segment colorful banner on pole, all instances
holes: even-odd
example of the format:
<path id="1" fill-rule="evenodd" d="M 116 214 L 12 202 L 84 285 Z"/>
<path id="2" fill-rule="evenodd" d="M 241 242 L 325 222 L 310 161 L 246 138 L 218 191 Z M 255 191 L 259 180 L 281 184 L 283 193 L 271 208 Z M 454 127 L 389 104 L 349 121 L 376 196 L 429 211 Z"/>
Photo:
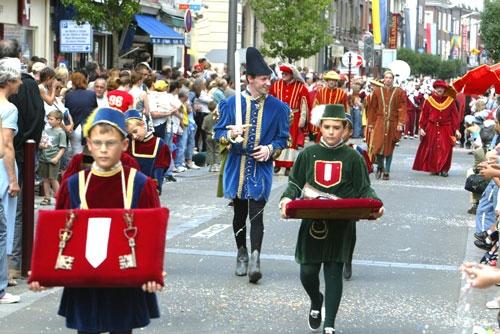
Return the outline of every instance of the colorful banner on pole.
<path id="1" fill-rule="evenodd" d="M 384 45 L 387 45 L 388 35 L 388 15 L 387 0 L 379 0 L 380 7 L 379 9 L 380 15 L 380 19 L 381 31 L 382 41 Z"/>
<path id="2" fill-rule="evenodd" d="M 380 5 L 379 0 L 372 0 L 372 20 L 373 30 L 374 40 L 374 44 L 381 44 L 382 40 L 381 38 L 380 13 Z"/>
<path id="3" fill-rule="evenodd" d="M 398 31 L 399 15 L 397 14 L 392 14 L 392 20 L 389 37 L 388 47 L 391 49 L 396 49 L 397 47 Z"/>

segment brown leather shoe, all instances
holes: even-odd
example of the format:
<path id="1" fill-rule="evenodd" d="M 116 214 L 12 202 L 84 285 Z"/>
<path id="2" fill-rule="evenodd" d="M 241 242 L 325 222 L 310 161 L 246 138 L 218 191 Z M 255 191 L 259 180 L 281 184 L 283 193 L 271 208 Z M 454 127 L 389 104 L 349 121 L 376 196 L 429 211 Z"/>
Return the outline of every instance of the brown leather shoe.
<path id="1" fill-rule="evenodd" d="M 389 174 L 390 173 L 383 173 L 382 179 L 385 180 L 389 180 L 390 179 Z"/>

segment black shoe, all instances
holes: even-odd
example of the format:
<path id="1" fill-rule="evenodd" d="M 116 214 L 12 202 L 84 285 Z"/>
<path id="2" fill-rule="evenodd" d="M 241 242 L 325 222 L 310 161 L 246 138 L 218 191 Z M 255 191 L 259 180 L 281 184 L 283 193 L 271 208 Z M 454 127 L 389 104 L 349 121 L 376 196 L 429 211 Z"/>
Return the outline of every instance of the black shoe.
<path id="1" fill-rule="evenodd" d="M 489 244 L 482 240 L 475 240 L 474 242 L 475 246 L 481 249 L 489 251 L 493 246 L 494 245 L 493 243 Z"/>
<path id="2" fill-rule="evenodd" d="M 234 202 L 232 201 L 230 201 L 227 206 L 230 207 L 234 207 Z"/>
<path id="3" fill-rule="evenodd" d="M 376 179 L 380 179 L 382 176 L 383 172 L 383 168 L 377 168 L 375 176 L 376 176 Z"/>
<path id="4" fill-rule="evenodd" d="M 474 237 L 478 240 L 482 241 L 486 241 L 485 240 L 488 236 L 488 235 L 487 231 L 482 231 L 484 232 L 474 233 Z"/>
<path id="5" fill-rule="evenodd" d="M 467 213 L 475 215 L 477 212 L 477 207 L 476 205 L 472 205 L 470 209 L 467 210 Z"/>
<path id="6" fill-rule="evenodd" d="M 496 266 L 497 257 L 498 257 L 496 253 L 492 254 L 489 253 L 491 252 L 486 252 L 480 261 L 480 264 L 485 264 L 493 266 Z"/>
<path id="7" fill-rule="evenodd" d="M 442 172 L 441 171 L 440 176 L 444 177 L 448 177 L 449 173 L 448 175 L 448 172 Z"/>
<path id="8" fill-rule="evenodd" d="M 281 168 L 279 167 L 274 167 L 274 173 L 277 173 L 275 174 L 279 173 Z"/>
<path id="9" fill-rule="evenodd" d="M 169 175 L 165 177 L 165 181 L 168 182 L 174 182 L 178 181 L 171 175 Z"/>
<path id="10" fill-rule="evenodd" d="M 318 307 L 313 307 L 312 303 L 311 305 L 308 318 L 308 325 L 310 330 L 314 332 L 318 332 L 320 329 L 322 321 L 322 316 L 321 312 L 323 303 L 323 296 L 320 292 L 321 299 L 321 303 Z"/>
<path id="11" fill-rule="evenodd" d="M 249 277 L 249 282 L 255 284 L 262 278 L 262 274 L 260 270 L 260 254 L 258 250 L 254 250 L 251 254 L 249 265 L 248 275 Z"/>
<path id="12" fill-rule="evenodd" d="M 248 253 L 247 249 L 244 247 L 240 247 L 238 250 L 237 257 L 235 275 L 240 276 L 246 276 L 247 274 L 248 264 L 249 260 Z"/>
<path id="13" fill-rule="evenodd" d="M 352 263 L 345 263 L 343 272 L 343 276 L 345 280 L 350 280 L 352 276 Z"/>

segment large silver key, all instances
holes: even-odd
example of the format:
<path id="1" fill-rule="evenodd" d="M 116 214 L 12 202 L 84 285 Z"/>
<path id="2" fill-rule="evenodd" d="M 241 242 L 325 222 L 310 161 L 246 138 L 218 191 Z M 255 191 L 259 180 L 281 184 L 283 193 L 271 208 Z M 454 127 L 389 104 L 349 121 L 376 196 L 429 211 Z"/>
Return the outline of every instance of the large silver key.
<path id="1" fill-rule="evenodd" d="M 120 269 L 125 270 L 123 269 L 136 268 L 137 266 L 135 248 L 135 239 L 133 238 L 129 238 L 128 241 L 129 241 L 129 245 L 131 249 L 131 254 L 127 254 L 125 255 L 119 256 L 119 259 Z"/>

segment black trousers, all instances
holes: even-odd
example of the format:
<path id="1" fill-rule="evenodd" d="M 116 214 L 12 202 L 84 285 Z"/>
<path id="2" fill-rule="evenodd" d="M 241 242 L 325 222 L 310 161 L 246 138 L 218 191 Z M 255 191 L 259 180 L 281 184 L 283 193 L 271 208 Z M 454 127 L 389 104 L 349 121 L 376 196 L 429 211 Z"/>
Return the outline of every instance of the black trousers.
<path id="1" fill-rule="evenodd" d="M 206 133 L 203 129 L 202 131 L 202 126 L 204 118 L 208 115 L 207 113 L 197 112 L 196 112 L 194 116 L 194 119 L 197 126 L 197 129 L 195 135 L 195 146 L 198 150 L 198 152 L 206 152 Z M 201 148 L 200 145 L 200 139 L 201 141 Z"/>
<path id="2" fill-rule="evenodd" d="M 238 249 L 242 247 L 246 248 L 246 223 L 247 217 L 249 217 L 250 223 L 250 231 L 251 251 L 257 250 L 260 252 L 261 249 L 264 231 L 263 216 L 263 212 L 266 202 L 266 201 L 243 200 L 236 198 L 233 200 L 234 206 L 233 229 L 235 236 L 236 244 Z"/>

